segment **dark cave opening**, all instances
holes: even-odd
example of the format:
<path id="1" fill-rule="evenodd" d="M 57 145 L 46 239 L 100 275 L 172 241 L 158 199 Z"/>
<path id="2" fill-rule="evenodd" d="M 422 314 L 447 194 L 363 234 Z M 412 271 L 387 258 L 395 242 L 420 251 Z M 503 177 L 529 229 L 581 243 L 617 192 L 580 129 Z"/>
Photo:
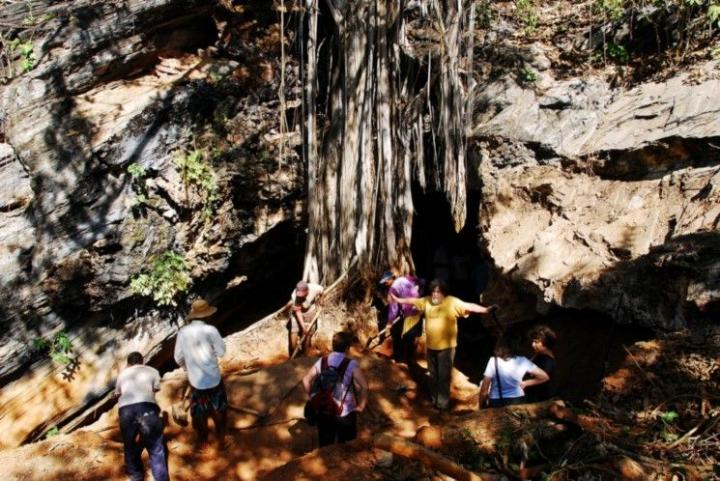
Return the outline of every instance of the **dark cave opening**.
<path id="1" fill-rule="evenodd" d="M 523 338 L 521 354 L 529 358 L 533 355 L 528 336 L 530 329 L 539 324 L 547 325 L 557 333 L 558 341 L 555 351 L 557 368 L 553 382 L 553 390 L 558 397 L 577 402 L 600 390 L 602 378 L 617 369 L 626 355 L 625 348 L 635 342 L 653 337 L 651 330 L 634 326 L 616 324 L 610 316 L 596 311 L 555 307 L 544 315 L 539 314 L 532 320 L 520 320 L 502 328 Z M 449 205 L 443 193 L 432 192 L 424 193 L 417 190 L 413 197 L 416 212 L 414 217 L 411 249 L 418 276 L 428 282 L 435 278 L 442 278 L 448 282 L 451 294 L 465 301 L 478 303 L 490 279 L 490 261 L 484 254 L 478 229 L 478 216 L 481 194 L 479 190 L 468 191 L 468 215 L 465 227 L 457 234 L 453 228 Z M 458 321 L 458 346 L 454 365 L 474 383 L 479 384 L 488 360 L 492 355 L 499 329 L 490 316 L 473 315 Z"/>

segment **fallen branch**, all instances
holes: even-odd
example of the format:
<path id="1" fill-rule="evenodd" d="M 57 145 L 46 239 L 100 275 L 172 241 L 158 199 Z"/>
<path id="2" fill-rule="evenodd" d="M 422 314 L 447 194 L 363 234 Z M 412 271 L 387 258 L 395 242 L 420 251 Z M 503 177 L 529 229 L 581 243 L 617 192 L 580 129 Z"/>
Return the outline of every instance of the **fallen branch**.
<path id="1" fill-rule="evenodd" d="M 493 481 L 497 479 L 497 476 L 489 474 L 478 474 L 468 470 L 451 460 L 439 454 L 410 441 L 385 434 L 381 434 L 374 437 L 374 445 L 378 448 L 392 453 L 402 457 L 416 460 L 426 466 L 449 476 L 459 481 Z"/>

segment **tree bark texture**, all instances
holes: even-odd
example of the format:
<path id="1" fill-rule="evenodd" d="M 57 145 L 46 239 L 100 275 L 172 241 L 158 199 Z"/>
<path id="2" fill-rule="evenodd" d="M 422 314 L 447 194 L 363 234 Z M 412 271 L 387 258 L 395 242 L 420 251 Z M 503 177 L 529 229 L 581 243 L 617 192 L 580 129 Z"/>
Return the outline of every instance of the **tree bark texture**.
<path id="1" fill-rule="evenodd" d="M 333 22 L 331 34 L 320 43 L 328 50 L 321 55 L 318 50 L 317 23 L 310 22 L 306 44 L 306 142 L 309 202 L 308 241 L 304 274 L 309 280 L 330 282 L 357 260 L 361 268 L 379 270 L 391 266 L 401 271 L 412 271 L 413 265 L 410 249 L 413 213 L 412 182 L 444 191 L 450 204 L 456 230 L 463 228 L 466 217 L 465 193 L 467 120 L 472 110 L 472 69 L 464 64 L 472 59 L 474 0 L 428 0 L 420 2 L 431 11 L 442 47 L 434 54 L 438 57 L 424 65 L 402 53 L 406 39 L 406 1 L 376 0 L 325 0 L 323 5 Z M 328 69 L 327 92 L 318 92 L 318 66 Z M 326 124 L 316 134 L 313 107 L 317 104 Z M 426 69 L 427 82 L 418 84 L 417 69 Z M 431 141 L 435 147 L 430 159 L 426 159 L 425 143 Z M 317 0 L 309 0 L 310 15 L 317 15 Z M 431 104 L 439 105 L 438 113 L 431 110 Z M 414 65 L 413 78 L 407 65 Z"/>

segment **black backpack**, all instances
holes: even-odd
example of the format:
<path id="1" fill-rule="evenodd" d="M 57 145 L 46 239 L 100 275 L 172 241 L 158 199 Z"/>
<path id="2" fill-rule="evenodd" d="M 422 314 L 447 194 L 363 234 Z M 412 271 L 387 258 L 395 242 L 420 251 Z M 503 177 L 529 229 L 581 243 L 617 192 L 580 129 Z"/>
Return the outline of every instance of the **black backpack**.
<path id="1" fill-rule="evenodd" d="M 328 420 L 338 417 L 342 412 L 342 404 L 350 389 L 347 390 L 340 403 L 336 401 L 333 394 L 337 383 L 342 381 L 348 366 L 351 361 L 349 358 L 345 357 L 337 367 L 333 366 L 329 366 L 327 355 L 321 359 L 321 372 L 315 379 L 311 391 L 311 397 L 306 403 L 304 411 L 304 416 L 309 425 L 315 425 L 320 420 Z"/>

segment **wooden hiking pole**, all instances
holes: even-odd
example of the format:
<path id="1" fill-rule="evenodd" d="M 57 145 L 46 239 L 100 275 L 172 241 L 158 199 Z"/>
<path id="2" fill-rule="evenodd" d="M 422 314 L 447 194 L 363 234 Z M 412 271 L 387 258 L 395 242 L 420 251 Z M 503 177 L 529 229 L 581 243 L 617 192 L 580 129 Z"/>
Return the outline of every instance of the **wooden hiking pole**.
<path id="1" fill-rule="evenodd" d="M 318 307 L 318 309 L 309 327 L 301 338 L 298 344 L 294 349 L 288 360 L 292 360 L 296 356 L 303 346 L 307 338 L 311 335 L 314 328 L 320 316 L 321 310 L 322 312 L 322 307 Z"/>
<path id="2" fill-rule="evenodd" d="M 399 321 L 399 318 L 397 318 L 391 323 L 386 325 L 379 333 L 374 336 L 370 337 L 366 343 L 365 350 L 372 350 L 378 347 L 384 341 L 383 336 L 389 332 L 391 328 L 394 323 Z M 375 346 L 370 347 L 371 343 L 377 339 L 378 341 Z"/>

